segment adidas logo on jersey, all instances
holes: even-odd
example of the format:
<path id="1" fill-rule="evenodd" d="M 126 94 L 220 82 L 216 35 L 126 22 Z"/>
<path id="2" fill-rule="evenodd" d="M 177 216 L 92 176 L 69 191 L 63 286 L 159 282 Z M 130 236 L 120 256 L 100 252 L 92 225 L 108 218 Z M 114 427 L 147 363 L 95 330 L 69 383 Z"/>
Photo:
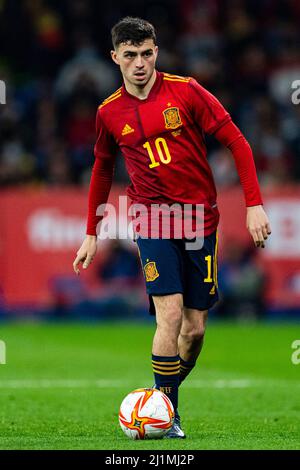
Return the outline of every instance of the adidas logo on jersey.
<path id="1" fill-rule="evenodd" d="M 134 129 L 132 128 L 127 124 L 126 124 L 123 129 L 122 132 L 122 136 L 126 135 L 130 133 L 134 132 Z"/>

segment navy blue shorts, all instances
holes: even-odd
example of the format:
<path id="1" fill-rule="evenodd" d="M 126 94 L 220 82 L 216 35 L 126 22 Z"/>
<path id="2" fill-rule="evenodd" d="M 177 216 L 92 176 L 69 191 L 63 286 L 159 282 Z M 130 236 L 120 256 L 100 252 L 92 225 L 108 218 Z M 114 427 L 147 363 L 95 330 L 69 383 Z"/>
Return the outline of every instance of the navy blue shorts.
<path id="1" fill-rule="evenodd" d="M 183 293 L 184 307 L 202 310 L 206 310 L 212 307 L 218 301 L 217 280 L 217 249 L 218 241 L 217 231 L 204 238 L 202 249 L 190 250 L 186 249 L 186 243 L 189 240 L 181 239 L 158 239 L 138 238 L 136 241 L 138 245 L 146 286 L 147 293 L 150 301 L 150 313 L 155 314 L 155 312 L 152 296 L 159 295 L 164 295 L 176 293 Z"/>

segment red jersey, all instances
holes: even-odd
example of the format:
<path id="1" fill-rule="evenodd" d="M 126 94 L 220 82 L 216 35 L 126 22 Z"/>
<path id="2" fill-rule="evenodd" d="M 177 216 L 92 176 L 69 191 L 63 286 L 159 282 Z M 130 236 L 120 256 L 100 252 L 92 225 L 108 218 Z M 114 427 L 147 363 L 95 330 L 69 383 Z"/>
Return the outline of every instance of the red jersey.
<path id="1" fill-rule="evenodd" d="M 156 72 L 156 80 L 147 98 L 142 100 L 128 93 L 124 85 L 108 98 L 99 106 L 96 119 L 97 139 L 94 150 L 96 159 L 105 160 L 114 159 L 118 149 L 122 152 L 131 183 L 126 192 L 133 203 L 140 203 L 149 206 L 153 204 L 204 204 L 204 216 L 205 236 L 211 233 L 217 228 L 219 217 L 216 190 L 211 169 L 208 165 L 204 133 L 213 134 L 232 118 L 216 98 L 199 84 L 196 79 Z"/>

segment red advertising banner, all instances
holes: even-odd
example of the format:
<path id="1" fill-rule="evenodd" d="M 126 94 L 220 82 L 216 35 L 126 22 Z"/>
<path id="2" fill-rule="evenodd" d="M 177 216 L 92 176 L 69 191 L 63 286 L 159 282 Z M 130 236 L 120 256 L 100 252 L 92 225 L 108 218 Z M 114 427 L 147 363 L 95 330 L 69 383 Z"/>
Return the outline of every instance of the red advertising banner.
<path id="1" fill-rule="evenodd" d="M 272 234 L 266 244 L 265 249 L 258 251 L 257 261 L 264 271 L 267 279 L 267 288 L 264 294 L 270 308 L 296 308 L 300 309 L 300 186 L 286 186 L 270 190 L 263 193 L 264 206 L 270 220 L 272 230 Z M 239 240 L 247 243 L 250 238 L 245 226 L 245 209 L 240 189 L 238 188 L 233 190 L 223 192 L 219 197 L 218 203 L 221 214 L 220 232 L 223 242 L 227 239 Z"/>
<path id="2" fill-rule="evenodd" d="M 78 188 L 61 190 L 47 189 L 27 189 L 21 188 L 1 192 L 0 208 L 1 212 L 0 257 L 1 266 L 0 275 L 0 283 L 3 299 L 6 306 L 11 307 L 26 305 L 41 307 L 52 304 L 52 286 L 58 278 L 76 282 L 72 267 L 75 255 L 85 236 L 85 231 L 87 204 L 87 192 Z M 258 252 L 257 262 L 262 266 L 267 276 L 266 298 L 270 306 L 277 308 L 300 308 L 300 187 L 277 188 L 264 194 L 265 206 L 272 225 L 272 235 L 265 249 Z M 241 189 L 224 190 L 219 196 L 218 203 L 221 215 L 219 232 L 220 238 L 220 260 L 229 243 L 252 243 L 246 228 L 246 211 Z M 124 198 L 120 209 L 118 196 L 125 193 L 125 188 L 115 186 L 111 192 L 110 201 L 115 207 L 119 222 L 119 228 L 126 234 L 127 210 Z M 80 275 L 80 287 L 90 292 L 97 283 L 96 269 L 97 262 Z M 105 250 L 105 242 L 99 241 L 99 258 Z M 134 243 L 129 241 L 130 246 L 136 250 Z"/>

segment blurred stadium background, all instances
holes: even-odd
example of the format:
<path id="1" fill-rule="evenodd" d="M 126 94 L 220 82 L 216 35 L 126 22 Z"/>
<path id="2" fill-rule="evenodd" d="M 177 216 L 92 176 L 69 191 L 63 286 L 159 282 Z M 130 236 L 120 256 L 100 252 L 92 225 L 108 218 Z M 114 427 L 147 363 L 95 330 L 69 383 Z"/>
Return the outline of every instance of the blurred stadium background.
<path id="1" fill-rule="evenodd" d="M 245 207 L 232 156 L 213 139 L 207 138 L 209 160 L 216 178 L 221 216 L 219 274 L 220 302 L 210 315 L 211 322 L 200 364 L 183 385 L 180 405 L 184 427 L 189 436 L 185 443 L 156 442 L 157 449 L 244 448 L 299 449 L 300 436 L 299 419 L 299 349 L 291 362 L 291 344 L 300 337 L 300 104 L 292 104 L 292 83 L 300 78 L 300 4 L 298 0 L 134 0 L 103 2 L 92 0 L 0 0 L 0 79 L 6 83 L 6 104 L 0 104 L 0 336 L 7 346 L 7 365 L 0 365 L 0 449 L 56 448 L 153 449 L 153 443 L 127 442 L 118 426 L 117 413 L 120 401 L 131 389 L 151 385 L 152 374 L 149 357 L 155 321 L 148 314 L 148 304 L 134 242 L 119 240 L 100 243 L 97 257 L 89 269 L 78 277 L 73 273 L 72 262 L 85 234 L 88 185 L 92 167 L 96 109 L 101 101 L 121 85 L 121 76 L 110 59 L 110 27 L 125 15 L 140 16 L 152 21 L 157 28 L 159 48 L 158 69 L 171 73 L 194 76 L 222 101 L 252 146 L 266 208 L 271 221 L 273 233 L 264 250 L 256 250 L 245 227 Z M 125 192 L 127 178 L 122 159 L 119 157 L 110 202 Z"/>
<path id="2" fill-rule="evenodd" d="M 292 104 L 292 82 L 300 78 L 300 3 L 295 0 L 218 0 L 112 1 L 104 6 L 96 0 L 49 1 L 45 0 L 0 0 L 0 79 L 6 83 L 6 104 L 0 105 L 0 185 L 1 189 L 0 280 L 0 319 L 20 317 L 99 319 L 118 315 L 147 319 L 147 302 L 134 245 L 130 242 L 103 243 L 93 266 L 78 279 L 72 272 L 73 257 L 84 237 L 88 187 L 93 157 L 95 115 L 98 104 L 121 84 L 118 68 L 110 60 L 110 28 L 121 16 L 132 15 L 145 17 L 156 25 L 160 50 L 158 65 L 159 70 L 195 77 L 222 101 L 251 144 L 254 154 L 266 208 L 273 228 L 272 236 L 264 251 L 255 250 L 245 227 L 245 207 L 233 160 L 226 149 L 208 138 L 209 158 L 217 184 L 221 214 L 220 234 L 221 242 L 219 270 L 221 301 L 212 314 L 218 317 L 300 319 L 300 105 Z M 127 179 L 123 161 L 119 157 L 111 200 L 124 193 Z"/>

